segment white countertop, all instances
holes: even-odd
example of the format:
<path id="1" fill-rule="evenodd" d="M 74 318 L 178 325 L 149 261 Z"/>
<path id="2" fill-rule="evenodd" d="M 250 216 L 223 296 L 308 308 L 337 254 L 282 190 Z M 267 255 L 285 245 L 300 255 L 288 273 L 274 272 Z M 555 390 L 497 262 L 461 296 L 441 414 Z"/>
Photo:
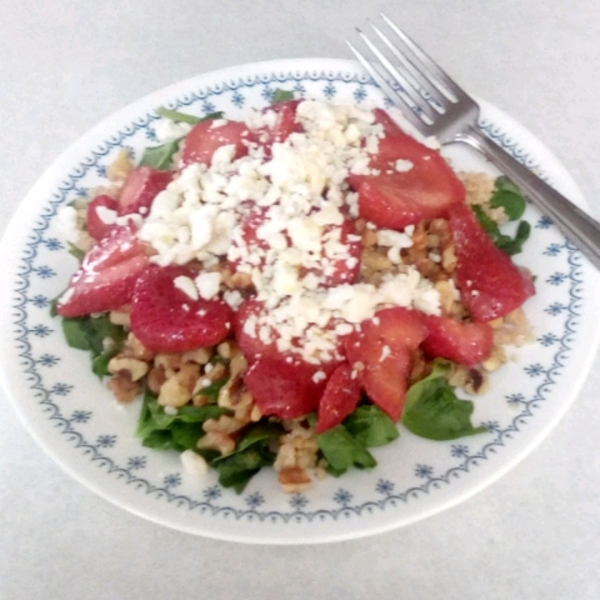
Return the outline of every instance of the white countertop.
<path id="1" fill-rule="evenodd" d="M 295 547 L 255 547 L 197 538 L 150 523 L 109 504 L 66 475 L 30 438 L 4 394 L 0 391 L 0 599 L 81 598 L 377 598 L 600 599 L 600 501 L 599 404 L 600 360 L 597 356 L 592 373 L 571 410 L 542 445 L 500 481 L 459 506 L 411 526 L 382 535 L 330 545 Z M 600 11 L 595 0 L 416 1 L 367 3 L 357 1 L 207 0 L 130 0 L 126 2 L 58 0 L 32 3 L 0 0 L 3 33 L 0 39 L 0 235 L 24 195 L 55 157 L 98 121 L 132 101 L 166 85 L 208 70 L 266 59 L 313 56 L 350 58 L 343 39 L 381 8 L 402 25 L 468 89 L 514 116 L 555 152 L 574 176 L 597 216 L 600 212 L 600 75 Z"/>

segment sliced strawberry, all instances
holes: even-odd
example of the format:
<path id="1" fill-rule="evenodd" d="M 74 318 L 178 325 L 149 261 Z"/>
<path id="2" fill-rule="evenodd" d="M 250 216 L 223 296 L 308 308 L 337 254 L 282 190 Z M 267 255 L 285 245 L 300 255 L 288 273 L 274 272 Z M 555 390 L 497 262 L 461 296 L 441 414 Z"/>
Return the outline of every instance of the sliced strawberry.
<path id="1" fill-rule="evenodd" d="M 301 101 L 297 99 L 281 102 L 270 106 L 264 111 L 272 111 L 277 115 L 275 123 L 269 130 L 269 139 L 268 143 L 280 143 L 285 141 L 292 132 L 302 132 L 303 128 L 301 124 L 296 121 L 296 114 L 298 105 Z"/>
<path id="2" fill-rule="evenodd" d="M 385 137 L 379 141 L 379 152 L 371 159 L 369 167 L 379 171 L 379 175 L 350 175 L 349 180 L 351 185 L 359 194 L 359 214 L 381 227 L 400 230 L 411 224 L 415 224 L 422 220 L 445 216 L 449 207 L 455 204 L 464 202 L 466 192 L 463 185 L 446 162 L 437 151 L 428 148 L 404 132 L 383 111 L 377 110 L 376 120 L 383 125 Z M 412 165 L 408 170 L 396 171 L 396 162 L 399 160 L 407 161 Z"/>
<path id="3" fill-rule="evenodd" d="M 486 323 L 474 323 L 470 322 L 462 323 L 451 318 L 430 315 L 424 317 L 428 332 L 427 336 L 422 345 L 423 350 L 431 357 L 441 357 L 469 367 L 473 367 L 490 356 L 494 343 L 492 328 Z"/>
<path id="4" fill-rule="evenodd" d="M 182 276 L 192 278 L 197 274 L 184 267 L 162 267 L 152 266 L 146 270 L 136 283 L 131 303 L 130 327 L 132 331 L 145 347 L 155 352 L 176 353 L 216 345 L 230 334 L 234 311 L 222 300 L 193 299 L 175 285 L 175 278 Z"/>
<path id="5" fill-rule="evenodd" d="M 329 225 L 324 228 L 323 239 L 333 235 L 336 242 L 345 246 L 346 250 L 343 257 L 331 259 L 324 255 L 321 261 L 321 268 L 300 269 L 300 278 L 304 277 L 308 273 L 313 273 L 321 278 L 321 285 L 325 287 L 333 287 L 344 284 L 351 284 L 355 282 L 360 271 L 360 258 L 362 249 L 360 237 L 356 235 L 354 224 L 351 220 L 345 218 L 341 225 Z M 325 249 L 328 244 L 324 242 Z"/>
<path id="6" fill-rule="evenodd" d="M 281 354 L 277 356 L 263 356 L 255 361 L 248 369 L 244 376 L 244 381 L 261 413 L 266 416 L 273 415 L 283 419 L 296 419 L 316 410 L 326 385 L 326 374 L 323 370 L 324 378 L 317 377 L 317 382 L 313 378 L 322 368 L 288 356 Z"/>
<path id="7" fill-rule="evenodd" d="M 260 333 L 260 327 L 253 326 L 248 321 L 265 313 L 264 302 L 253 299 L 248 299 L 243 302 L 238 309 L 235 315 L 234 322 L 234 330 L 236 340 L 245 357 L 251 362 L 262 356 L 276 356 L 278 353 L 276 341 L 268 342 L 261 340 Z M 271 333 L 275 334 L 274 329 Z"/>
<path id="8" fill-rule="evenodd" d="M 322 433 L 340 424 L 356 407 L 360 399 L 361 391 L 361 380 L 357 377 L 352 378 L 352 369 L 348 363 L 341 363 L 333 372 L 328 381 L 320 401 L 319 407 L 317 424 L 315 429 L 316 433 Z"/>
<path id="9" fill-rule="evenodd" d="M 521 306 L 535 291 L 531 277 L 512 262 L 511 258 L 497 247 L 483 228 L 470 208 L 465 205 L 454 205 L 449 212 L 449 223 L 458 260 L 456 278 L 464 302 L 475 321 L 487 322 L 506 315 Z"/>
<path id="10" fill-rule="evenodd" d="M 165 189 L 172 179 L 173 173 L 169 171 L 163 171 L 147 167 L 137 167 L 130 172 L 123 186 L 118 202 L 118 214 L 122 215 L 136 213 L 143 214 L 147 214 L 156 195 Z"/>
<path id="11" fill-rule="evenodd" d="M 57 306 L 57 313 L 64 317 L 77 317 L 93 313 L 104 312 L 117 309 L 131 301 L 134 284 L 140 275 L 148 266 L 147 247 L 135 236 L 135 228 L 131 225 L 113 228 L 93 247 L 83 260 L 79 269 L 72 278 L 68 288 Z"/>
<path id="12" fill-rule="evenodd" d="M 90 235 L 97 240 L 105 236 L 114 226 L 114 222 L 110 222 L 110 219 L 104 220 L 106 217 L 103 213 L 103 209 L 107 209 L 114 212 L 115 219 L 117 215 L 117 201 L 108 195 L 98 195 L 90 202 L 87 208 L 87 230 Z M 100 208 L 100 214 L 98 211 Z M 109 211 L 107 214 L 111 214 Z"/>
<path id="13" fill-rule="evenodd" d="M 181 157 L 181 164 L 185 166 L 194 163 L 200 163 L 209 165 L 216 150 L 225 145 L 234 145 L 234 160 L 246 155 L 248 151 L 246 143 L 255 139 L 253 135 L 244 123 L 236 121 L 228 121 L 224 124 L 220 121 L 207 120 L 196 124 L 186 137 Z"/>
<path id="14" fill-rule="evenodd" d="M 371 401 L 385 412 L 396 422 L 400 417 L 407 389 L 407 381 L 411 366 L 411 353 L 426 337 L 427 331 L 420 314 L 404 308 L 391 308 L 378 312 L 373 320 L 364 323 L 361 327 L 361 331 L 350 334 L 345 340 L 346 352 L 349 363 L 357 372 L 363 386 Z"/>

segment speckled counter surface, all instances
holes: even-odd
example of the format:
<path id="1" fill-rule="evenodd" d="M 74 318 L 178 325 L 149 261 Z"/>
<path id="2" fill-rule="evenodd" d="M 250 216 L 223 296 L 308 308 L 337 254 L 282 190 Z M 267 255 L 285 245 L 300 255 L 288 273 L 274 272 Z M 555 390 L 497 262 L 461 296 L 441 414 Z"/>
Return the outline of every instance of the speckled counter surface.
<path id="1" fill-rule="evenodd" d="M 377 598 L 593 599 L 600 598 L 600 474 L 598 390 L 600 386 L 599 357 L 571 410 L 542 445 L 500 481 L 459 506 L 408 527 L 369 538 L 330 545 L 295 547 L 256 547 L 202 539 L 170 530 L 129 514 L 93 494 L 61 470 L 31 439 L 5 396 L 0 392 L 0 599 L 169 598 Z M 407 28 L 464 86 L 514 116 L 555 152 L 577 181 L 596 215 L 600 214 L 600 120 L 597 113 L 600 100 L 600 12 L 595 1 L 549 0 L 542 4 L 533 0 L 478 1 L 408 0 L 404 3 L 343 1 L 186 1 L 77 2 L 70 0 L 39 2 L 0 0 L 3 33 L 0 39 L 0 235 L 22 198 L 55 157 L 98 121 L 132 101 L 166 85 L 208 70 L 266 59 L 315 56 L 349 58 L 343 39 L 381 8 Z"/>

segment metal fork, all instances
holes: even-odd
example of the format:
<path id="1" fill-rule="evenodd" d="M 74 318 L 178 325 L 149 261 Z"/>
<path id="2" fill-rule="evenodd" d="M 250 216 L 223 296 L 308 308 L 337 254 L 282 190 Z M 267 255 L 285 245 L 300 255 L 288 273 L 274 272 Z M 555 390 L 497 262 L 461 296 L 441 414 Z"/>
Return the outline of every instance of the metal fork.
<path id="1" fill-rule="evenodd" d="M 381 16 L 391 33 L 387 35 L 376 25 L 369 23 L 380 41 L 379 47 L 357 28 L 358 33 L 375 59 L 370 60 L 351 43 L 347 42 L 350 48 L 365 69 L 379 85 L 393 103 L 403 108 L 403 115 L 416 129 L 426 136 L 435 136 L 441 144 L 460 143 L 467 144 L 480 152 L 502 172 L 515 182 L 533 203 L 551 218 L 559 229 L 577 246 L 596 268 L 600 270 L 600 224 L 580 209 L 487 137 L 478 126 L 480 108 L 477 103 L 456 84 L 418 45 L 382 13 Z"/>

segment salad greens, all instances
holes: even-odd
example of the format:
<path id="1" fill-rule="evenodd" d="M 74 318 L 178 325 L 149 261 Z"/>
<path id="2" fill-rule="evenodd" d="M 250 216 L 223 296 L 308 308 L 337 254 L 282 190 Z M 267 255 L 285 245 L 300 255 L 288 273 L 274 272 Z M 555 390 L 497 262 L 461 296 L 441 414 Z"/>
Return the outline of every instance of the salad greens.
<path id="1" fill-rule="evenodd" d="M 407 393 L 401 422 L 414 434 L 428 439 L 441 441 L 454 439 L 487 431 L 485 427 L 472 427 L 471 418 L 474 407 L 473 402 L 460 399 L 456 396 L 455 389 L 447 383 L 447 377 L 452 368 L 452 363 L 444 360 L 435 359 L 431 374 L 411 386 Z"/>
<path id="2" fill-rule="evenodd" d="M 184 136 L 176 140 L 157 146 L 146 148 L 139 162 L 139 166 L 151 167 L 160 170 L 171 170 L 173 167 L 173 156 L 178 152 L 180 143 Z M 219 119 L 223 117 L 223 112 L 214 112 L 202 117 L 198 117 L 162 107 L 156 110 L 158 115 L 172 120 L 176 122 L 182 122 L 190 124 L 196 124 L 205 121 Z"/>
<path id="3" fill-rule="evenodd" d="M 526 221 L 520 221 L 514 238 L 502 233 L 497 223 L 486 214 L 479 205 L 470 205 L 482 226 L 490 236 L 497 247 L 510 256 L 521 252 L 523 243 L 530 237 L 531 225 Z M 510 221 L 517 221 L 523 214 L 526 207 L 526 202 L 518 187 L 505 176 L 499 176 L 495 182 L 495 188 L 490 201 L 491 208 L 502 208 Z"/>
<path id="4" fill-rule="evenodd" d="M 282 102 L 288 101 L 294 99 L 294 94 L 292 91 L 288 91 L 278 88 L 274 92 L 272 98 L 272 104 L 276 104 Z"/>
<path id="5" fill-rule="evenodd" d="M 110 359 L 120 352 L 127 336 L 126 330 L 122 326 L 111 323 L 108 313 L 97 317 L 89 316 L 77 318 L 62 318 L 62 324 L 63 334 L 69 346 L 77 349 L 90 351 L 92 362 L 92 371 L 100 377 L 108 374 L 107 366 Z"/>

